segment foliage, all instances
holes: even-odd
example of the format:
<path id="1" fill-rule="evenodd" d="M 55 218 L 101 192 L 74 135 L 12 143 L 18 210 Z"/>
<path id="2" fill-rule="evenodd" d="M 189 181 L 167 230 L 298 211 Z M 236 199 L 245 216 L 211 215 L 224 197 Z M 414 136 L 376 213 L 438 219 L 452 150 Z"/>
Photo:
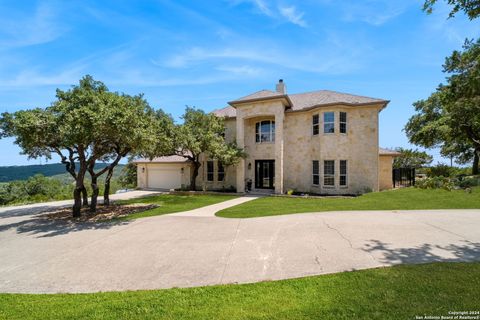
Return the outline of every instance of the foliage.
<path id="1" fill-rule="evenodd" d="M 132 161 L 132 157 L 129 161 L 122 169 L 119 177 L 118 180 L 120 184 L 123 188 L 135 188 L 137 185 L 137 166 Z"/>
<path id="2" fill-rule="evenodd" d="M 467 177 L 463 177 L 462 179 L 458 179 L 456 184 L 461 188 L 465 189 L 466 188 L 470 188 L 478 186 L 480 186 L 480 176 L 471 176 Z"/>
<path id="3" fill-rule="evenodd" d="M 335 198 L 324 197 L 324 198 L 311 197 L 307 198 L 281 197 L 264 197 L 222 210 L 216 213 L 217 216 L 231 218 L 245 218 L 289 214 L 311 212 L 340 211 L 375 210 L 398 210 L 443 209 L 475 209 L 480 208 L 480 188 L 474 187 L 471 194 L 467 193 L 462 190 L 456 190 L 448 191 L 440 189 L 435 190 L 415 188 L 412 187 L 365 194 L 357 197 Z"/>
<path id="4" fill-rule="evenodd" d="M 39 174 L 24 180 L 12 181 L 12 182 L 0 184 L 0 205 L 4 205 L 17 203 L 36 202 L 67 199 L 70 197 L 73 186 L 69 184 L 65 184 L 56 179 L 44 177 L 45 176 Z"/>
<path id="5" fill-rule="evenodd" d="M 463 163 L 473 160 L 472 169 L 472 174 L 478 174 L 480 153 L 480 39 L 476 41 L 466 41 L 463 47 L 463 51 L 454 51 L 451 56 L 446 58 L 443 71 L 449 74 L 446 85 L 440 85 L 435 93 L 425 100 L 421 100 L 414 103 L 416 114 L 410 118 L 405 127 L 406 134 L 410 142 L 427 148 L 440 147 L 442 155 L 456 157 L 459 162 Z"/>
<path id="6" fill-rule="evenodd" d="M 452 180 L 447 177 L 441 176 L 435 176 L 433 177 L 428 177 L 424 179 L 418 180 L 416 181 L 415 186 L 416 187 L 422 189 L 443 189 L 449 191 L 453 190 L 455 186 Z"/>
<path id="7" fill-rule="evenodd" d="M 428 165 L 433 161 L 433 157 L 429 155 L 425 152 L 417 149 L 407 149 L 399 147 L 399 148 L 394 149 L 402 155 L 395 157 L 393 164 L 393 168 L 420 168 L 424 166 Z"/>
<path id="8" fill-rule="evenodd" d="M 97 178 L 107 172 L 104 195 L 107 205 L 110 182 L 114 168 L 122 158 L 131 153 L 148 153 L 154 144 L 158 149 L 171 142 L 161 126 L 162 121 L 171 121 L 171 118 L 160 111 L 154 111 L 148 104 L 142 95 L 132 96 L 109 91 L 105 84 L 95 80 L 90 76 L 84 76 L 77 85 L 66 91 L 57 89 L 56 99 L 50 107 L 19 111 L 12 114 L 5 112 L 0 120 L 1 136 L 15 137 L 15 142 L 29 158 L 45 157 L 50 159 L 53 153 L 59 156 L 66 169 L 75 180 L 73 216 L 79 216 L 82 203 L 81 194 L 83 192 L 83 205 L 88 201 L 84 181 L 87 170 L 91 175 L 92 198 L 91 211 L 94 212 L 96 207 L 96 197 L 99 192 Z M 95 171 L 96 161 L 110 161 L 109 165 L 99 171 Z"/>
<path id="9" fill-rule="evenodd" d="M 455 169 L 448 165 L 439 163 L 437 165 L 429 167 L 426 169 L 426 173 L 428 177 L 450 177 L 454 175 L 455 173 Z"/>
<path id="10" fill-rule="evenodd" d="M 470 20 L 472 20 L 480 16 L 480 0 L 447 0 L 448 4 L 454 7 L 449 14 L 450 18 L 454 17 L 457 12 L 462 11 L 468 16 Z M 437 0 L 425 0 L 423 10 L 429 14 L 433 12 L 433 8 Z"/>
<path id="11" fill-rule="evenodd" d="M 240 158 L 246 155 L 234 142 L 230 143 L 225 141 L 224 135 L 225 129 L 224 119 L 210 113 L 205 113 L 204 111 L 189 107 L 187 107 L 183 116 L 184 124 L 177 126 L 175 137 L 176 143 L 174 153 L 190 160 L 193 165 L 193 172 L 191 178 L 190 186 L 191 190 L 196 190 L 196 178 L 198 174 L 199 167 L 201 166 L 200 159 L 200 155 L 204 154 L 211 158 L 222 162 L 224 166 L 233 165 L 238 162 Z"/>

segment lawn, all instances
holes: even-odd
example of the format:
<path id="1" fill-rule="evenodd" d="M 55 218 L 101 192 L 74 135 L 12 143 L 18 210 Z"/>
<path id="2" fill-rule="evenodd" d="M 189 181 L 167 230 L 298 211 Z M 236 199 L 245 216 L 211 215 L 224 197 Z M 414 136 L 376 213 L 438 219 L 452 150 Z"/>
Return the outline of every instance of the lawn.
<path id="1" fill-rule="evenodd" d="M 244 218 L 277 215 L 310 212 L 333 211 L 364 210 L 401 210 L 424 209 L 467 209 L 480 208 L 480 187 L 472 188 L 472 193 L 468 193 L 462 190 L 447 191 L 442 189 L 429 189 L 407 188 L 370 193 L 358 197 L 346 198 L 328 198 L 270 197 L 266 197 L 258 199 L 239 205 L 219 211 L 216 215 L 221 217 L 238 218 Z"/>
<path id="2" fill-rule="evenodd" d="M 88 294 L 64 294 L 44 295 L 0 294 L 0 319 L 229 319 L 396 319 L 415 319 L 415 315 L 429 315 L 434 316 L 447 315 L 449 311 L 479 310 L 478 297 L 480 297 L 480 263 L 436 263 L 420 265 L 405 265 L 280 281 L 241 285 L 231 285 L 148 291 L 117 292 Z"/>
<path id="3" fill-rule="evenodd" d="M 116 201 L 117 204 L 133 204 L 137 203 L 146 204 L 157 204 L 159 207 L 149 210 L 132 214 L 122 218 L 124 220 L 129 220 L 138 218 L 147 217 L 165 214 L 186 211 L 214 204 L 236 198 L 238 196 L 230 195 L 185 195 L 164 194 L 156 196 L 151 196 L 121 201 Z"/>

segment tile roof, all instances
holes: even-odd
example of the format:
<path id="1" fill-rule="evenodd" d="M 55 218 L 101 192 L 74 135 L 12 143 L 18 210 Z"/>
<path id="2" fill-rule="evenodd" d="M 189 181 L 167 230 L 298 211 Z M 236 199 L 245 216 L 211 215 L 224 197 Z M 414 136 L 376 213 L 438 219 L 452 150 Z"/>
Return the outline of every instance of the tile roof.
<path id="1" fill-rule="evenodd" d="M 212 111 L 212 113 L 219 117 L 224 117 L 229 118 L 236 117 L 236 109 L 230 106 L 228 106 L 221 109 L 219 109 Z"/>
<path id="2" fill-rule="evenodd" d="M 379 155 L 386 155 L 397 156 L 401 155 L 401 153 L 394 150 L 387 149 L 383 148 L 379 148 Z"/>
<path id="3" fill-rule="evenodd" d="M 241 102 L 245 101 L 254 100 L 267 98 L 282 97 L 285 95 L 281 93 L 268 90 L 262 90 L 243 97 L 230 102 L 233 103 Z"/>
<path id="4" fill-rule="evenodd" d="M 362 96 L 343 93 L 327 90 L 320 90 L 318 91 L 309 92 L 297 94 L 292 94 L 288 95 L 292 103 L 292 111 L 301 110 L 323 105 L 339 104 L 340 103 L 354 105 L 359 105 L 375 103 L 385 103 L 389 101 L 381 99 L 373 98 Z"/>
<path id="5" fill-rule="evenodd" d="M 172 155 L 170 156 L 166 156 L 153 158 L 152 160 L 145 158 L 140 158 L 133 161 L 135 163 L 181 163 L 190 161 L 186 158 L 181 156 L 176 155 Z"/>
<path id="6" fill-rule="evenodd" d="M 390 101 L 387 100 L 356 95 L 326 90 L 321 90 L 296 94 L 286 94 L 286 95 L 268 90 L 262 90 L 250 95 L 228 102 L 232 105 L 242 102 L 247 102 L 253 100 L 259 100 L 285 97 L 291 104 L 290 112 L 304 110 L 321 106 L 337 104 L 357 105 L 376 104 L 386 104 Z M 213 111 L 214 113 L 220 116 L 231 117 L 236 117 L 236 110 L 232 107 L 225 107 L 225 108 Z"/>

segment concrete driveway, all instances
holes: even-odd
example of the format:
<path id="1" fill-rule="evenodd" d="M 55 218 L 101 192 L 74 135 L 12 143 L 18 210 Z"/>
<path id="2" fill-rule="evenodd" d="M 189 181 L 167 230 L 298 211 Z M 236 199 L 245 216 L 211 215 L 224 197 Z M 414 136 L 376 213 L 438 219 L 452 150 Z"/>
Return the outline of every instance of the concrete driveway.
<path id="1" fill-rule="evenodd" d="M 0 210 L 0 292 L 26 292 L 35 293 L 112 291 L 180 287 L 273 280 L 407 263 L 419 263 L 435 261 L 467 261 L 480 260 L 480 210 L 385 211 L 333 212 L 289 215 L 246 219 L 228 219 L 205 215 L 185 214 L 172 214 L 119 223 L 68 223 L 50 222 L 33 214 L 31 210 Z"/>

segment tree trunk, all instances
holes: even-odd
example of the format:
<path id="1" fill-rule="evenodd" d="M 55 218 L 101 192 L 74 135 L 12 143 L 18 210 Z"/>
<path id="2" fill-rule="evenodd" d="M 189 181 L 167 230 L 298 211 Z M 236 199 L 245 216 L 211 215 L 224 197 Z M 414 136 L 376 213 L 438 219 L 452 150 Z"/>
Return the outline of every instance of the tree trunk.
<path id="1" fill-rule="evenodd" d="M 74 200 L 74 204 L 72 209 L 73 213 L 73 217 L 80 217 L 81 215 L 81 209 L 82 205 L 81 192 L 82 188 L 76 187 L 75 188 L 73 194 Z"/>
<path id="2" fill-rule="evenodd" d="M 195 191 L 196 189 L 196 179 L 198 175 L 200 164 L 200 163 L 196 161 L 194 162 L 193 163 L 193 171 L 191 176 L 190 185 L 190 190 Z"/>
<path id="3" fill-rule="evenodd" d="M 110 192 L 110 182 L 113 175 L 113 167 L 111 167 L 108 171 L 107 175 L 105 179 L 104 194 L 104 206 L 109 206 L 110 204 L 110 200 L 109 196 Z"/>
<path id="4" fill-rule="evenodd" d="M 84 186 L 82 190 L 83 205 L 84 207 L 88 207 L 89 203 L 88 202 L 88 195 L 87 190 Z"/>
<path id="5" fill-rule="evenodd" d="M 97 182 L 97 178 L 95 175 L 91 175 L 91 180 L 92 194 L 90 206 L 90 213 L 94 214 L 96 211 L 97 203 L 99 192 L 99 190 Z"/>
<path id="6" fill-rule="evenodd" d="M 478 175 L 479 173 L 479 163 L 480 153 L 480 149 L 476 149 L 478 150 L 475 150 L 473 163 L 472 170 L 472 174 L 474 175 Z"/>

